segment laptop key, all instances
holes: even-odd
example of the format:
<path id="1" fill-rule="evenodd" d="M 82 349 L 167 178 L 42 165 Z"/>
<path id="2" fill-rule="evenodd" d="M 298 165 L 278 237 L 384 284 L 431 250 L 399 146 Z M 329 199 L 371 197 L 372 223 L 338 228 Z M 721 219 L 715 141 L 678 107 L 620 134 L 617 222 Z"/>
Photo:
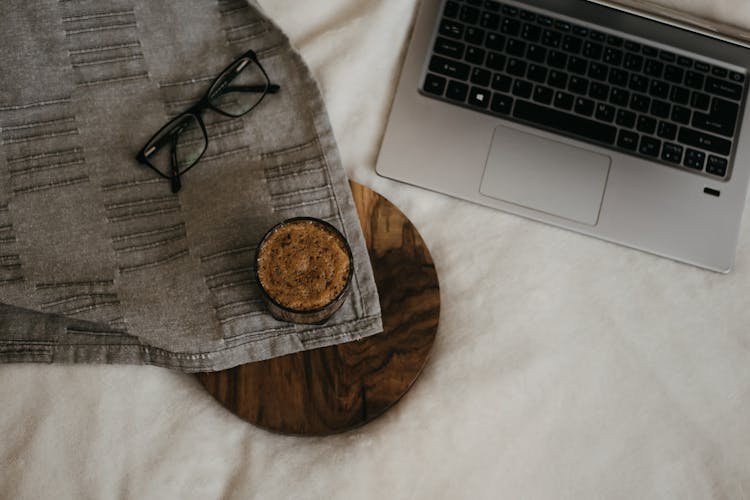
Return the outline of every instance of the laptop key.
<path id="1" fill-rule="evenodd" d="M 446 97 L 451 100 L 460 102 L 464 102 L 467 97 L 469 89 L 468 85 L 464 83 L 455 81 L 450 81 L 447 86 Z"/>
<path id="2" fill-rule="evenodd" d="M 502 23 L 500 27 L 500 31 L 505 34 L 512 36 L 517 36 L 520 30 L 521 24 L 519 20 L 507 17 L 502 20 Z"/>
<path id="3" fill-rule="evenodd" d="M 666 98 L 669 93 L 669 85 L 662 81 L 654 79 L 651 83 L 649 87 L 649 94 L 655 97 L 662 98 Z"/>
<path id="4" fill-rule="evenodd" d="M 630 107 L 632 109 L 639 112 L 648 112 L 650 105 L 650 98 L 646 96 L 639 94 L 634 93 L 631 98 Z"/>
<path id="5" fill-rule="evenodd" d="M 561 91 L 555 93 L 553 104 L 554 106 L 561 109 L 568 110 L 572 109 L 575 99 L 573 95 Z"/>
<path id="6" fill-rule="evenodd" d="M 623 57 L 623 53 L 621 50 L 610 47 L 606 47 L 604 51 L 603 58 L 603 62 L 615 66 L 619 66 L 622 61 Z"/>
<path id="7" fill-rule="evenodd" d="M 468 102 L 470 105 L 484 109 L 487 108 L 490 102 L 491 92 L 483 88 L 472 87 L 469 95 Z"/>
<path id="8" fill-rule="evenodd" d="M 564 112 L 556 109 L 545 107 L 526 101 L 518 101 L 513 111 L 513 117 L 549 129 L 557 131 L 566 135 L 573 135 L 597 142 L 608 144 L 614 144 L 617 130 L 614 126 L 605 125 L 593 120 Z M 572 102 L 573 95 L 567 94 Z M 556 94 L 565 94 L 561 91 Z"/>
<path id="9" fill-rule="evenodd" d="M 441 21 L 439 32 L 440 34 L 445 36 L 457 39 L 461 39 L 463 35 L 464 31 L 464 26 L 458 22 L 445 19 Z"/>
<path id="10" fill-rule="evenodd" d="M 684 76 L 684 69 L 671 65 L 667 65 L 665 71 L 664 75 L 664 79 L 672 83 L 681 84 Z"/>
<path id="11" fill-rule="evenodd" d="M 567 74 L 556 70 L 551 70 L 549 74 L 548 82 L 547 82 L 550 86 L 562 89 L 566 89 L 568 78 Z"/>
<path id="12" fill-rule="evenodd" d="M 475 67 L 472 71 L 471 78 L 471 82 L 476 85 L 486 87 L 490 85 L 491 77 L 491 72 L 487 70 L 480 68 Z"/>
<path id="13" fill-rule="evenodd" d="M 672 88 L 670 94 L 670 100 L 678 104 L 686 104 L 689 102 L 690 92 L 687 88 L 674 85 Z"/>
<path id="14" fill-rule="evenodd" d="M 726 174 L 728 163 L 726 159 L 710 155 L 708 159 L 708 163 L 706 169 L 707 173 L 723 177 Z"/>
<path id="15" fill-rule="evenodd" d="M 610 102 L 618 106 L 626 106 L 629 101 L 630 97 L 630 93 L 626 90 L 614 87 L 611 91 L 609 98 Z"/>
<path id="16" fill-rule="evenodd" d="M 693 71 L 687 71 L 685 76 L 684 83 L 687 86 L 694 89 L 699 90 L 703 89 L 705 78 L 703 74 Z"/>
<path id="17" fill-rule="evenodd" d="M 640 141 L 640 145 L 638 151 L 642 154 L 648 156 L 654 157 L 658 157 L 660 151 L 661 145 L 661 141 L 657 139 L 647 136 L 642 136 Z"/>
<path id="18" fill-rule="evenodd" d="M 549 29 L 544 29 L 542 36 L 542 44 L 554 48 L 559 48 L 560 44 L 562 40 L 562 34 L 556 31 Z"/>
<path id="19" fill-rule="evenodd" d="M 596 119 L 609 123 L 613 121 L 615 116 L 615 108 L 610 105 L 602 103 L 598 103 L 596 106 L 596 111 L 595 115 Z"/>
<path id="20" fill-rule="evenodd" d="M 671 110 L 671 106 L 668 102 L 656 99 L 653 99 L 651 106 L 651 114 L 657 117 L 662 118 L 668 118 Z"/>
<path id="21" fill-rule="evenodd" d="M 561 49 L 571 54 L 578 54 L 581 49 L 583 41 L 579 38 L 571 35 L 566 35 L 563 39 Z"/>
<path id="22" fill-rule="evenodd" d="M 585 41 L 583 46 L 583 50 L 582 54 L 587 58 L 595 60 L 599 60 L 602 54 L 603 50 L 603 46 L 597 43 L 589 41 Z"/>
<path id="23" fill-rule="evenodd" d="M 466 64 L 458 62 L 438 56 L 433 56 L 430 63 L 429 69 L 433 72 L 460 80 L 467 80 L 470 73 L 470 66 Z"/>
<path id="24" fill-rule="evenodd" d="M 655 119 L 649 116 L 643 115 L 639 115 L 636 126 L 637 130 L 640 132 L 648 134 L 652 134 L 655 132 L 657 123 Z"/>
<path id="25" fill-rule="evenodd" d="M 597 82 L 592 82 L 590 88 L 589 92 L 589 96 L 594 99 L 601 100 L 605 100 L 609 94 L 610 90 L 609 86 L 605 84 Z"/>
<path id="26" fill-rule="evenodd" d="M 574 56 L 569 58 L 568 66 L 568 70 L 573 73 L 581 75 L 585 75 L 587 71 L 588 64 L 587 60 Z"/>
<path id="27" fill-rule="evenodd" d="M 643 65 L 643 57 L 637 54 L 629 53 L 625 55 L 624 63 L 624 67 L 629 70 L 637 72 L 640 71 Z"/>
<path id="28" fill-rule="evenodd" d="M 575 101 L 575 105 L 574 110 L 577 114 L 588 116 L 592 115 L 595 109 L 595 101 L 581 97 L 577 97 Z"/>
<path id="29" fill-rule="evenodd" d="M 709 114 L 698 111 L 693 112 L 692 126 L 699 129 L 718 134 L 730 137 L 734 134 L 736 121 L 739 108 L 738 104 L 718 98 L 714 98 Z"/>
<path id="30" fill-rule="evenodd" d="M 527 77 L 531 80 L 540 83 L 545 83 L 547 78 L 548 71 L 546 67 L 535 64 L 531 64 L 528 68 Z"/>
<path id="31" fill-rule="evenodd" d="M 675 164 L 680 164 L 682 161 L 683 147 L 679 145 L 665 142 L 662 149 L 661 159 L 667 162 Z"/>
<path id="32" fill-rule="evenodd" d="M 511 87 L 512 80 L 509 76 L 502 74 L 498 73 L 494 74 L 491 85 L 493 89 L 502 92 L 508 92 Z"/>
<path id="33" fill-rule="evenodd" d="M 464 37 L 464 40 L 469 43 L 481 46 L 484 40 L 485 31 L 479 28 L 469 26 L 466 29 Z"/>
<path id="34" fill-rule="evenodd" d="M 657 135 L 661 138 L 669 140 L 674 140 L 677 134 L 677 126 L 669 122 L 660 121 L 658 125 L 657 131 Z"/>
<path id="35" fill-rule="evenodd" d="M 686 145 L 701 149 L 718 154 L 726 156 L 731 152 L 731 141 L 693 129 L 684 126 L 679 128 L 678 141 Z"/>
<path id="36" fill-rule="evenodd" d="M 705 162 L 705 153 L 690 148 L 686 148 L 685 156 L 683 164 L 688 167 L 694 169 L 699 170 L 703 170 Z"/>
<path id="37" fill-rule="evenodd" d="M 541 36 L 542 29 L 537 25 L 529 23 L 524 23 L 521 33 L 521 37 L 525 40 L 531 42 L 538 42 Z"/>
<path id="38" fill-rule="evenodd" d="M 574 93 L 582 95 L 586 95 L 589 85 L 589 81 L 585 78 L 573 75 L 571 76 L 569 81 L 568 90 Z"/>
<path id="39" fill-rule="evenodd" d="M 523 80 L 515 80 L 513 84 L 513 89 L 512 91 L 513 95 L 524 98 L 528 98 L 531 97 L 533 86 L 530 82 Z"/>
<path id="40" fill-rule="evenodd" d="M 447 1 L 445 7 L 444 11 L 443 13 L 444 17 L 453 18 L 457 18 L 460 8 L 459 2 L 453 1 Z"/>
<path id="41" fill-rule="evenodd" d="M 675 105 L 677 106 L 673 106 L 672 111 L 671 119 L 676 122 L 683 124 L 689 124 L 691 115 L 691 110 L 685 107 Z"/>
<path id="42" fill-rule="evenodd" d="M 637 149 L 639 135 L 634 132 L 626 130 L 620 130 L 618 136 L 617 145 L 622 148 L 627 150 L 634 151 Z"/>
<path id="43" fill-rule="evenodd" d="M 630 89 L 639 92 L 646 92 L 648 88 L 648 84 L 649 82 L 648 78 L 638 74 L 631 74 L 629 85 L 628 85 Z"/>
<path id="44" fill-rule="evenodd" d="M 589 66 L 588 76 L 593 79 L 604 81 L 606 81 L 608 72 L 608 66 L 599 63 L 592 62 Z"/>
<path id="45" fill-rule="evenodd" d="M 530 44 L 526 55 L 529 60 L 540 63 L 544 62 L 547 56 L 547 49 L 538 45 Z"/>
<path id="46" fill-rule="evenodd" d="M 636 122 L 636 114 L 630 111 L 621 109 L 617 111 L 616 120 L 616 125 L 629 128 L 633 128 Z"/>
<path id="47" fill-rule="evenodd" d="M 660 78 L 662 74 L 663 70 L 663 63 L 653 59 L 647 59 L 644 66 L 644 73 L 649 76 L 656 78 Z"/>
<path id="48" fill-rule="evenodd" d="M 556 50 L 550 50 L 547 62 L 550 66 L 561 69 L 566 67 L 568 56 L 564 53 Z"/>
<path id="49" fill-rule="evenodd" d="M 485 47 L 491 50 L 498 51 L 503 51 L 505 44 L 505 37 L 499 34 L 495 33 L 490 33 L 486 35 L 485 43 Z"/>
<path id="50" fill-rule="evenodd" d="M 506 115 L 510 114 L 513 104 L 513 98 L 509 96 L 497 93 L 495 93 L 492 98 L 490 109 L 494 112 Z"/>
<path id="51" fill-rule="evenodd" d="M 526 50 L 526 43 L 520 40 L 516 39 L 509 39 L 506 45 L 506 52 L 510 55 L 521 57 L 525 54 Z"/>
<path id="52" fill-rule="evenodd" d="M 469 46 L 466 51 L 465 60 L 470 63 L 475 65 L 480 66 L 484 63 L 485 56 L 486 54 L 485 50 L 474 46 Z"/>
<path id="53" fill-rule="evenodd" d="M 509 58 L 506 70 L 509 74 L 520 77 L 524 77 L 527 68 L 527 64 L 525 61 L 514 58 Z"/>
<path id="54" fill-rule="evenodd" d="M 691 105 L 696 108 L 703 110 L 707 110 L 709 108 L 710 100 L 710 95 L 699 92 L 692 92 Z"/>
<path id="55" fill-rule="evenodd" d="M 465 46 L 463 43 L 443 37 L 438 37 L 435 43 L 434 52 L 438 54 L 447 56 L 456 59 L 462 59 L 464 54 Z"/>
<path id="56" fill-rule="evenodd" d="M 713 77 L 707 77 L 705 87 L 706 92 L 735 100 L 740 100 L 742 96 L 742 86 L 725 80 L 720 80 Z"/>
<path id="57" fill-rule="evenodd" d="M 480 11 L 474 7 L 467 5 L 463 5 L 460 10 L 459 19 L 462 22 L 466 24 L 476 24 L 479 19 Z"/>
<path id="58" fill-rule="evenodd" d="M 424 91 L 437 96 L 442 96 L 444 91 L 447 84 L 446 78 L 436 75 L 428 73 L 425 79 L 425 82 L 423 86 Z"/>
<path id="59" fill-rule="evenodd" d="M 500 25 L 500 15 L 490 12 L 483 12 L 481 16 L 480 23 L 481 27 L 491 31 L 496 31 Z M 518 29 L 520 29 L 520 23 L 517 19 L 512 19 L 515 29 L 511 34 L 515 37 L 518 33 Z"/>
<path id="60" fill-rule="evenodd" d="M 502 54 L 495 52 L 489 52 L 486 59 L 486 66 L 491 69 L 497 71 L 501 71 L 505 68 L 506 60 L 506 56 Z"/>
<path id="61" fill-rule="evenodd" d="M 608 82 L 612 84 L 624 87 L 627 86 L 629 76 L 627 72 L 621 69 L 617 68 L 613 68 L 610 70 Z"/>
<path id="62" fill-rule="evenodd" d="M 545 104 L 551 104 L 554 94 L 554 92 L 551 88 L 537 85 L 534 90 L 533 96 L 533 100 L 540 103 Z"/>
<path id="63" fill-rule="evenodd" d="M 694 67 L 698 70 L 702 72 L 706 73 L 710 71 L 710 65 L 706 63 L 700 61 L 696 61 Z"/>

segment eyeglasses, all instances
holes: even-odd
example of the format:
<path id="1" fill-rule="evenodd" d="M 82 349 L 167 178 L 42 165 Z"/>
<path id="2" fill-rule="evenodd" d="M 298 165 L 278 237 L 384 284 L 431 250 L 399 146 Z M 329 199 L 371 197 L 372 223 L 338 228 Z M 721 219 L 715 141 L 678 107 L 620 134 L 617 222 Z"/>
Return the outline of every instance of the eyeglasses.
<path id="1" fill-rule="evenodd" d="M 226 116 L 231 117 L 240 117 L 252 111 L 268 93 L 275 94 L 281 87 L 272 83 L 253 50 L 249 50 L 224 69 L 211 85 L 208 91 L 197 103 L 162 127 L 146 144 L 135 157 L 139 162 L 149 167 L 162 177 L 169 180 L 172 192 L 177 193 L 182 187 L 181 176 L 197 164 L 207 149 L 208 141 L 206 128 L 201 116 L 207 108 Z"/>

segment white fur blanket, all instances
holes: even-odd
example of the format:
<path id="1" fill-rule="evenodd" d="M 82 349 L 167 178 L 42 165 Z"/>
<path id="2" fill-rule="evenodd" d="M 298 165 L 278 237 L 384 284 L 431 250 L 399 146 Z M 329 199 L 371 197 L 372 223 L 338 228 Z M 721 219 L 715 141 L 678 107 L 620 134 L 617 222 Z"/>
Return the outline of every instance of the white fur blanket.
<path id="1" fill-rule="evenodd" d="M 415 223 L 432 251 L 441 282 L 442 312 L 437 340 L 428 367 L 408 395 L 382 418 L 349 434 L 313 439 L 280 436 L 255 428 L 231 415 L 214 401 L 193 377 L 154 367 L 0 365 L 0 498 L 7 499 L 579 499 L 750 499 L 750 214 L 745 214 L 735 270 L 726 277 L 403 185 L 376 176 L 373 168 L 417 0 L 264 0 L 262 6 L 289 34 L 319 78 L 348 175 L 391 199 Z M 666 4 L 750 29 L 750 3 L 745 0 L 661 0 Z"/>

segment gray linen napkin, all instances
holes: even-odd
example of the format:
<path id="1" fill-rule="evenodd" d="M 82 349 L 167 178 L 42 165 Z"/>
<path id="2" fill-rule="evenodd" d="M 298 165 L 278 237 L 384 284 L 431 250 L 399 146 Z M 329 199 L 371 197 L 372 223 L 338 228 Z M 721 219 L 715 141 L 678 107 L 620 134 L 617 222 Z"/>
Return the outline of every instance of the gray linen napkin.
<path id="1" fill-rule="evenodd" d="M 382 330 L 378 297 L 357 216 L 319 90 L 307 67 L 277 27 L 246 0 L 189 0 L 154 2 L 143 0 L 5 0 L 0 3 L 0 225 L 0 362 L 146 363 L 188 371 L 211 371 L 298 351 L 362 338 Z M 301 326 L 276 321 L 267 314 L 252 274 L 255 246 L 267 229 L 283 219 L 303 215 L 323 218 L 339 228 L 352 244 L 356 268 L 351 295 L 340 311 L 324 326 Z M 169 191 L 169 183 L 135 161 L 133 157 L 154 132 L 201 97 L 220 70 L 248 49 L 253 49 L 280 92 L 266 97 L 257 108 L 241 118 L 228 118 L 209 110 L 204 115 L 210 143 L 204 157 L 183 179 L 183 189 L 176 196 Z"/>

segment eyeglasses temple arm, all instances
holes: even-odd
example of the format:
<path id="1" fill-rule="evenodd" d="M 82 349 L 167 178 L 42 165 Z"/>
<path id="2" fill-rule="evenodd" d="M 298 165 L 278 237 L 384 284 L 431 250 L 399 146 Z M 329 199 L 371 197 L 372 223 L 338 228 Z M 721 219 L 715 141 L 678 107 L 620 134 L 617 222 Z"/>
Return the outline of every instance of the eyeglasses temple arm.
<path id="1" fill-rule="evenodd" d="M 269 86 L 257 85 L 245 86 L 239 85 L 235 85 L 227 86 L 223 88 L 218 91 L 218 95 L 224 95 L 231 92 L 266 93 L 276 94 L 280 90 L 280 86 L 276 84 L 270 84 Z"/>

